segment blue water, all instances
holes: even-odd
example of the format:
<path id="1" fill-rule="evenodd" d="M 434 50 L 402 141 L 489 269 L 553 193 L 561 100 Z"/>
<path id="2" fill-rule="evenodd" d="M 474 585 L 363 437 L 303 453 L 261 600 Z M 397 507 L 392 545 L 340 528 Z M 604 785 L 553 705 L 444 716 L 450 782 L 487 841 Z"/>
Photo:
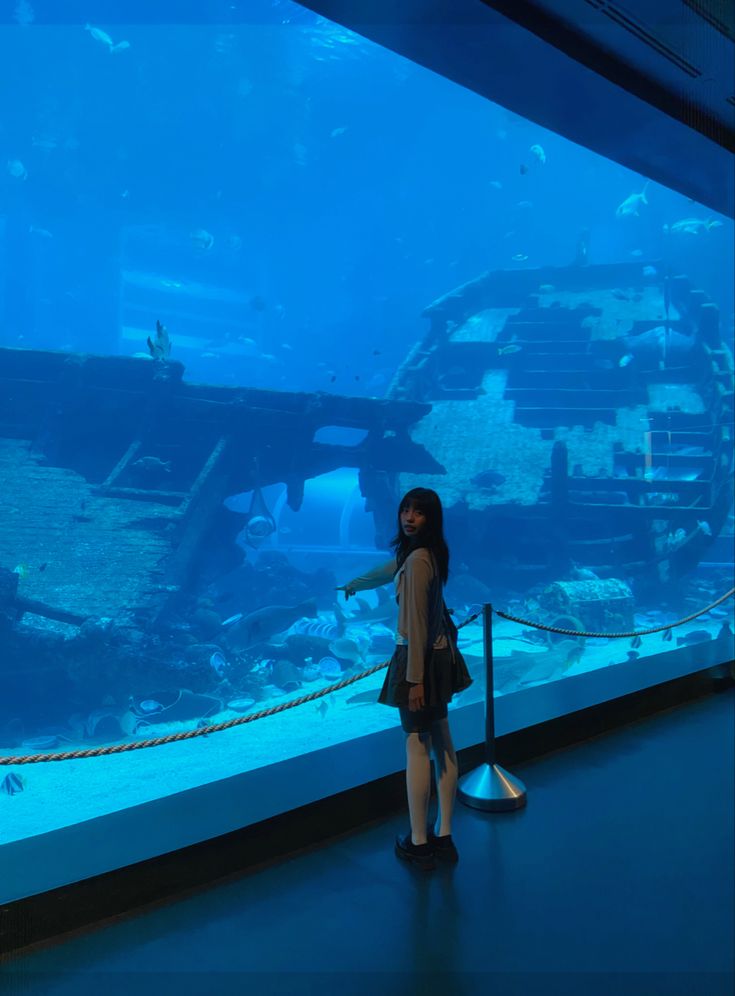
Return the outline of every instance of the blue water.
<path id="1" fill-rule="evenodd" d="M 425 306 L 485 271 L 571 266 L 584 237 L 590 265 L 628 262 L 684 274 L 720 308 L 723 341 L 733 347 L 733 222 L 286 1 L 148 4 L 11 0 L 0 30 L 0 265 L 0 347 L 148 357 L 147 339 L 161 320 L 188 382 L 382 398 L 409 351 L 426 333 Z M 353 627 L 353 646 L 307 648 L 290 656 L 297 678 L 272 665 L 284 656 L 275 645 L 234 646 L 231 620 L 264 607 L 285 606 L 278 634 L 300 618 L 294 609 L 315 596 L 321 621 L 333 624 L 333 586 L 385 556 L 353 467 L 307 481 L 302 510 L 288 508 L 285 482 L 263 482 L 265 536 L 246 535 L 253 492 L 228 497 L 243 529 L 202 557 L 183 604 L 157 635 L 170 642 L 168 690 L 185 685 L 228 701 L 263 701 L 298 686 L 333 673 L 335 655 L 350 674 L 385 654 L 394 619 Z M 144 668 L 105 674 L 83 668 L 30 695 L 15 648 L 0 701 L 1 749 L 9 750 L 54 728 L 78 743 L 116 737 L 116 721 L 133 695 L 151 718 L 162 679 L 159 667 L 148 685 Z M 634 590 L 640 625 L 673 620 L 726 589 L 733 575 L 726 542 L 704 567 L 695 565 L 675 604 L 662 610 Z M 20 575 L 19 594 L 41 598 L 40 572 L 57 573 L 56 596 L 44 588 L 43 597 L 63 608 L 79 565 L 11 542 L 6 534 L 0 565 Z M 460 614 L 488 598 L 532 615 L 538 604 L 516 576 L 506 586 L 471 562 L 467 543 L 452 595 Z M 361 441 L 344 428 L 325 430 L 324 442 L 348 445 Z M 617 211 L 631 195 L 646 191 L 637 213 Z M 110 446 L 108 473 L 124 454 Z M 448 539 L 458 543 L 461 515 Z M 625 661 L 625 650 L 614 649 L 614 663 Z M 47 620 L 46 629 L 75 633 Z M 508 532 L 496 539 L 507 552 Z M 379 605 L 372 595 L 362 612 Z"/>

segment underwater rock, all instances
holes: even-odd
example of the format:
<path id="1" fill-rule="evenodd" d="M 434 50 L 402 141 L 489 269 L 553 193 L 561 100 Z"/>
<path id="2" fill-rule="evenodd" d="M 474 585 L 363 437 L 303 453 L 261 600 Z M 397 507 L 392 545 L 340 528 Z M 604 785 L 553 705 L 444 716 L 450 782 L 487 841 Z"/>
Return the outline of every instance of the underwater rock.
<path id="1" fill-rule="evenodd" d="M 338 661 L 333 657 L 323 657 L 318 663 L 319 672 L 325 679 L 341 679 L 343 675 L 342 667 Z"/>
<path id="2" fill-rule="evenodd" d="M 190 621 L 197 631 L 205 640 L 213 637 L 221 630 L 223 623 L 220 615 L 212 609 L 206 606 L 200 606 L 193 614 Z"/>
<path id="3" fill-rule="evenodd" d="M 246 713 L 251 710 L 252 706 L 255 705 L 255 699 L 251 697 L 245 696 L 230 700 L 226 704 L 226 708 L 233 711 L 241 713 Z"/>
<path id="4" fill-rule="evenodd" d="M 290 660 L 284 659 L 279 659 L 273 662 L 271 673 L 271 679 L 274 684 L 285 691 L 294 691 L 301 687 L 301 678 L 295 666 Z"/>
<path id="5" fill-rule="evenodd" d="M 84 728 L 84 733 L 87 738 L 93 738 L 116 739 L 122 736 L 125 732 L 121 724 L 122 712 L 118 708 L 104 707 L 92 711 L 87 717 Z"/>
<path id="6" fill-rule="evenodd" d="M 196 643 L 183 648 L 184 657 L 187 661 L 193 664 L 205 665 L 209 668 L 214 666 L 212 663 L 212 658 L 219 654 L 224 661 L 226 658 L 222 649 L 219 645 L 211 643 Z"/>

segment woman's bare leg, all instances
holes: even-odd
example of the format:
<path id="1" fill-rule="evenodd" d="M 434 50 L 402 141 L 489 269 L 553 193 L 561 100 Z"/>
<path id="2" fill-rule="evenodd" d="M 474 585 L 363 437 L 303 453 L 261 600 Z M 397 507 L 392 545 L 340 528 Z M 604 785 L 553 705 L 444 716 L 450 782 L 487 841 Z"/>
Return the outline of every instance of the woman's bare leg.
<path id="1" fill-rule="evenodd" d="M 427 733 L 413 733 L 407 734 L 406 747 L 407 760 L 406 773 L 407 794 L 411 828 L 411 839 L 413 844 L 418 845 L 427 843 L 427 831 L 428 811 L 431 787 L 431 735 Z"/>
<path id="2" fill-rule="evenodd" d="M 439 809 L 440 825 L 436 835 L 441 836 L 450 835 L 458 777 L 458 768 L 457 759 L 449 727 L 448 718 L 432 722 L 430 741 L 433 745 Z"/>

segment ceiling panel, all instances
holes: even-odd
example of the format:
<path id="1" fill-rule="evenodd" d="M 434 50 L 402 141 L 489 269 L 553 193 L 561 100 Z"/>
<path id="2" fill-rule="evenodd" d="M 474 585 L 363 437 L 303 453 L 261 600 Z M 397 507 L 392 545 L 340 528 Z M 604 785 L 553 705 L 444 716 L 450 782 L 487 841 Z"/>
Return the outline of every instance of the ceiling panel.
<path id="1" fill-rule="evenodd" d="M 733 155 L 735 147 L 735 68 L 731 0 L 636 0 L 627 4 L 603 0 L 328 0 L 298 0 L 307 7 L 531 120 L 731 217 L 735 210 Z"/>

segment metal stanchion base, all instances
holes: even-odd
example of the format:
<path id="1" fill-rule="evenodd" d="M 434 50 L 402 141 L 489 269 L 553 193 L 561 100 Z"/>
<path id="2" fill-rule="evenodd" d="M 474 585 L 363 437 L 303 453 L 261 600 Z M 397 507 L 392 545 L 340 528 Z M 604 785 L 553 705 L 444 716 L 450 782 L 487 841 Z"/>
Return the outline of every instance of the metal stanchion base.
<path id="1" fill-rule="evenodd" d="M 523 807 L 526 803 L 526 789 L 523 783 L 512 776 L 500 766 L 495 764 L 484 763 L 461 778 L 458 787 L 458 798 L 469 807 L 489 811 L 507 811 Z"/>

